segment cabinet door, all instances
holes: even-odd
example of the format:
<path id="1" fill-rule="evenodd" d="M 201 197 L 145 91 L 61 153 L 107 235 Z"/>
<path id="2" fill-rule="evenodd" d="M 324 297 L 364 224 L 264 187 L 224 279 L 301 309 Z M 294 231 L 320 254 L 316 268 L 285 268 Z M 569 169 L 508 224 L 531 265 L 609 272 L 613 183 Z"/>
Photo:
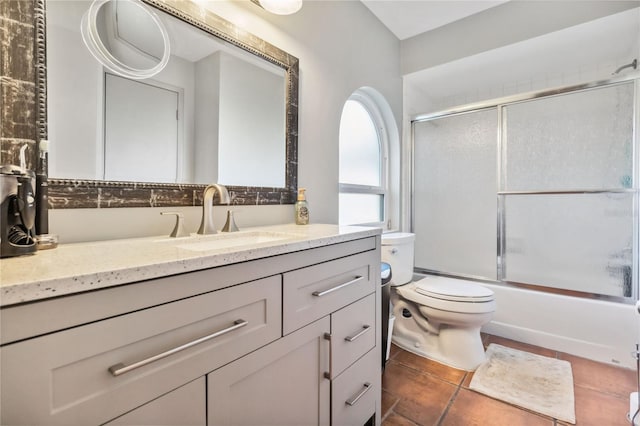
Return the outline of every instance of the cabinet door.
<path id="1" fill-rule="evenodd" d="M 296 426 L 329 425 L 330 419 L 330 381 L 323 376 L 329 367 L 329 343 L 324 338 L 324 334 L 330 331 L 330 319 L 326 317 L 271 344 L 211 373 L 207 377 L 208 393 L 208 426 L 258 426 Z"/>
<path id="2" fill-rule="evenodd" d="M 203 377 L 166 394 L 136 409 L 105 424 L 105 426 L 128 426 L 132 425 L 147 426 L 204 426 L 206 422 L 206 381 Z"/>

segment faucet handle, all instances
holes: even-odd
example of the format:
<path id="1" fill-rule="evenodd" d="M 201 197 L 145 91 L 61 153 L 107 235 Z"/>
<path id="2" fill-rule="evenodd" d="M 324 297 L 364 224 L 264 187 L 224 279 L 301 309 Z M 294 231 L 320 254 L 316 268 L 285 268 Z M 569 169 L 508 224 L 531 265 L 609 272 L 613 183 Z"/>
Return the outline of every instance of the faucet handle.
<path id="1" fill-rule="evenodd" d="M 160 212 L 161 215 L 176 215 L 176 223 L 174 228 L 169 237 L 185 237 L 191 235 L 184 229 L 183 222 L 184 222 L 183 218 L 183 214 L 178 212 Z"/>
<path id="2" fill-rule="evenodd" d="M 233 212 L 232 210 L 228 210 L 227 215 L 226 223 L 225 224 L 221 230 L 221 232 L 234 232 L 239 231 L 239 229 L 236 224 L 234 219 Z"/>

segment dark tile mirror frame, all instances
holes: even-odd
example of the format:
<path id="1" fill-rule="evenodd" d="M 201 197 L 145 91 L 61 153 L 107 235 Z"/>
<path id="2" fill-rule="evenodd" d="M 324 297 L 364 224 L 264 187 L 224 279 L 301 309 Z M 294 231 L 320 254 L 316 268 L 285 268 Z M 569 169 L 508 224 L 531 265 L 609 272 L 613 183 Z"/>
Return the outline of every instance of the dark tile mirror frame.
<path id="1" fill-rule="evenodd" d="M 286 89 L 286 182 L 284 188 L 227 186 L 233 205 L 268 205 L 293 204 L 296 198 L 297 180 L 298 100 L 298 80 L 299 62 L 297 58 L 253 35 L 194 3 L 181 0 L 141 0 L 145 3 L 174 16 L 183 21 L 260 57 L 285 69 Z M 49 208 L 57 209 L 70 208 L 147 207 L 184 206 L 202 205 L 202 195 L 205 185 L 193 184 L 167 184 L 113 181 L 58 179 L 49 177 Z M 36 0 L 34 9 L 35 41 L 36 99 L 37 131 L 39 140 L 47 139 L 46 19 L 45 0 Z"/>

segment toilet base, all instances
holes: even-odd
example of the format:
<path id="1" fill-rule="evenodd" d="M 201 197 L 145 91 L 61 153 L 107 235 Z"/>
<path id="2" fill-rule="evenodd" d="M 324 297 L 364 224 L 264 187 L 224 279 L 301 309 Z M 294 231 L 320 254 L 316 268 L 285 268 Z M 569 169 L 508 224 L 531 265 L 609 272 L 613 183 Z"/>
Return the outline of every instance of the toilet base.
<path id="1" fill-rule="evenodd" d="M 420 328 L 412 318 L 406 318 L 396 315 L 392 339 L 395 344 L 408 351 L 451 367 L 467 371 L 473 371 L 486 360 L 485 352 L 480 335 L 480 327 L 461 328 L 442 325 L 438 334 L 431 333 Z"/>

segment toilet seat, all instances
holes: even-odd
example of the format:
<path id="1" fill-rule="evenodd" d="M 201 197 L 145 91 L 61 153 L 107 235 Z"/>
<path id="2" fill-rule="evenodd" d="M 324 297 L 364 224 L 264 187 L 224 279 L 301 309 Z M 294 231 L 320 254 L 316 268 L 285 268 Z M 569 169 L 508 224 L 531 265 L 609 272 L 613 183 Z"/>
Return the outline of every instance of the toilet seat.
<path id="1" fill-rule="evenodd" d="M 471 302 L 475 303 L 490 301 L 494 299 L 494 294 L 491 290 L 471 282 L 465 282 L 460 280 L 444 277 L 433 276 L 421 279 L 415 283 L 415 291 L 423 295 L 450 301 Z"/>
<path id="2" fill-rule="evenodd" d="M 445 277 L 431 276 L 410 284 L 396 288 L 402 297 L 419 305 L 444 311 L 473 314 L 490 313 L 495 311 L 496 305 L 492 291 L 477 284 L 460 280 Z"/>

